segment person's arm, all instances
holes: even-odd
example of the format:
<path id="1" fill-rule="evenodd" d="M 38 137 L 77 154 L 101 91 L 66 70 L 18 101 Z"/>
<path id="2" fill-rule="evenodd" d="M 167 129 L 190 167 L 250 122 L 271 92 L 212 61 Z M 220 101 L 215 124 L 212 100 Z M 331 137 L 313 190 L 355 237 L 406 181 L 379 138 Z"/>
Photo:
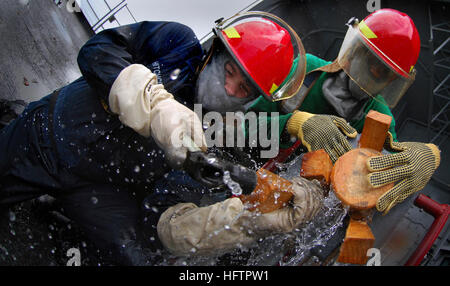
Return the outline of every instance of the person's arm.
<path id="1" fill-rule="evenodd" d="M 265 137 L 267 140 L 271 140 L 272 136 L 275 136 L 279 142 L 280 148 L 287 148 L 291 146 L 293 142 L 290 142 L 290 136 L 287 132 L 286 126 L 289 119 L 292 115 L 292 113 L 287 114 L 283 114 L 271 115 L 270 113 L 266 116 L 257 116 L 256 124 L 253 124 L 248 121 L 245 121 L 242 127 L 244 131 L 244 135 L 248 143 L 252 137 L 253 138 L 259 140 L 260 132 L 266 131 Z M 274 123 L 277 129 L 271 130 Z M 273 123 L 272 121 L 277 121 Z"/>
<path id="2" fill-rule="evenodd" d="M 323 203 L 323 190 L 317 181 L 309 181 L 300 177 L 292 178 L 294 194 L 292 204 L 272 212 L 263 214 L 246 210 L 244 205 L 239 198 L 232 198 L 209 206 L 199 207 L 192 203 L 184 203 L 178 204 L 166 210 L 161 216 L 157 225 L 158 236 L 165 247 L 175 255 L 212 255 L 231 250 L 240 246 L 248 246 L 253 243 L 259 238 L 270 234 L 290 232 L 313 219 L 319 211 Z"/>
<path id="3" fill-rule="evenodd" d="M 307 64 L 306 69 L 307 73 L 308 73 L 315 70 L 315 69 L 328 65 L 332 63 L 331 61 L 328 61 L 311 54 L 307 53 L 306 54 L 306 60 Z"/>
<path id="4" fill-rule="evenodd" d="M 278 139 L 280 148 L 288 148 L 293 144 L 290 141 L 290 136 L 287 132 L 285 127 L 288 121 L 292 115 L 292 113 L 284 114 L 280 112 L 279 102 L 273 102 L 269 101 L 262 96 L 259 96 L 249 108 L 248 112 L 255 112 L 257 120 L 256 124 L 251 124 L 248 120 L 244 122 L 241 127 L 243 131 L 245 137 L 248 143 L 250 138 L 258 138 L 259 134 L 261 131 L 261 127 L 264 123 L 267 134 L 266 138 L 270 139 L 273 133 L 271 128 L 272 124 L 272 120 L 276 120 L 278 129 L 274 130 L 274 134 Z M 266 116 L 263 116 L 262 112 L 266 112 Z"/>
<path id="5" fill-rule="evenodd" d="M 394 142 L 398 141 L 397 140 L 397 136 L 395 128 L 396 124 L 395 123 L 395 119 L 391 111 L 387 105 L 382 96 L 381 97 L 380 95 L 375 98 L 373 98 L 369 101 L 367 103 L 365 107 L 364 108 L 364 116 L 362 116 L 362 118 L 358 120 L 354 120 L 350 122 L 351 126 L 356 129 L 361 134 L 364 124 L 367 113 L 371 110 L 374 110 L 379 112 L 383 114 L 389 115 L 392 119 L 391 124 L 389 128 L 389 132 L 391 133 Z"/>
<path id="6" fill-rule="evenodd" d="M 158 146 L 165 151 L 166 159 L 173 168 L 182 168 L 187 155 L 187 147 L 183 140 L 190 138 L 199 147 L 206 151 L 206 141 L 201 122 L 196 113 L 184 105 L 174 99 L 172 94 L 166 91 L 162 84 L 158 84 L 156 75 L 149 69 L 143 65 L 139 64 L 132 64 L 122 70 L 112 85 L 109 95 L 109 105 L 112 112 L 118 115 L 119 120 L 125 125 L 129 127 L 144 137 L 152 136 Z"/>
<path id="7" fill-rule="evenodd" d="M 198 44 L 201 54 L 201 48 L 192 30 L 181 24 L 170 22 L 143 22 L 103 31 L 95 36 L 84 45 L 80 51 L 78 61 L 83 76 L 108 107 L 111 112 L 118 115 L 120 121 L 144 137 L 152 136 L 156 142 L 165 152 L 168 161 L 174 168 L 180 168 L 186 157 L 186 147 L 179 142 L 183 137 L 190 137 L 199 146 L 205 148 L 206 144 L 200 120 L 194 112 L 173 98 L 172 94 L 166 90 L 163 84 L 159 82 L 157 73 L 152 71 L 148 67 L 151 63 L 166 56 L 178 55 L 177 51 L 184 51 L 189 48 L 195 48 Z"/>
<path id="8" fill-rule="evenodd" d="M 199 54 L 203 53 L 201 47 L 193 31 L 188 26 L 173 22 L 141 22 L 134 24 L 128 25 L 112 29 L 105 30 L 92 37 L 81 49 L 78 56 L 78 64 L 82 74 L 89 84 L 106 103 L 108 103 L 108 96 L 112 85 L 119 74 L 124 68 L 132 64 L 140 64 L 148 66 L 156 60 L 172 53 L 188 48 L 196 50 Z"/>

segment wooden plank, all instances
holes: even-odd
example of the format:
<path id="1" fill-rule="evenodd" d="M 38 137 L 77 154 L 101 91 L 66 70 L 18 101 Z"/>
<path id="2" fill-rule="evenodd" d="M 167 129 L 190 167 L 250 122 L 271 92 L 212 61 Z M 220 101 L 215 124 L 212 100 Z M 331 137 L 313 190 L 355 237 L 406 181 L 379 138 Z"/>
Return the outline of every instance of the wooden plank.
<path id="1" fill-rule="evenodd" d="M 262 213 L 267 213 L 283 207 L 290 201 L 293 195 L 291 187 L 293 183 L 265 169 L 262 168 L 257 171 L 257 186 L 253 192 L 249 195 L 241 195 L 240 198 L 250 211 L 254 211 L 258 210 Z"/>
<path id="2" fill-rule="evenodd" d="M 360 148 L 369 148 L 381 152 L 392 120 L 391 116 L 383 114 L 373 110 L 370 110 L 367 115 L 364 124 L 362 133 L 360 138 L 359 145 Z"/>
<path id="3" fill-rule="evenodd" d="M 312 151 L 305 154 L 302 159 L 302 166 L 300 172 L 300 176 L 301 176 L 310 180 L 316 179 L 320 182 L 323 187 L 329 187 L 331 174 L 333 166 L 333 164 L 329 156 L 324 149 L 321 149 L 316 151 Z"/>
<path id="4" fill-rule="evenodd" d="M 339 257 L 338 257 L 337 261 L 343 263 L 348 263 L 364 265 L 367 261 L 367 250 L 373 247 L 375 240 L 375 238 L 370 228 L 366 222 L 358 220 L 350 219 L 350 221 L 343 244 L 341 245 Z"/>
<path id="5" fill-rule="evenodd" d="M 377 188 L 373 188 L 370 184 L 368 178 L 369 171 L 367 166 L 367 162 L 370 157 L 381 155 L 381 151 L 383 147 L 392 118 L 388 116 L 375 111 L 370 111 L 366 118 L 359 144 L 360 148 L 354 149 L 346 153 L 338 159 L 332 169 L 331 180 L 332 187 L 337 197 L 345 204 L 350 206 L 351 217 L 344 241 L 340 249 L 340 254 L 337 260 L 339 262 L 357 264 L 365 264 L 367 261 L 367 250 L 373 246 L 375 239 L 365 219 L 365 215 L 371 214 L 369 210 L 375 207 L 378 198 L 394 186 L 393 183 Z"/>
<path id="6" fill-rule="evenodd" d="M 390 116 L 371 110 L 366 117 L 365 122 L 359 144 L 361 148 L 354 149 L 344 154 L 336 161 L 331 174 L 331 185 L 337 196 L 343 203 L 353 208 L 360 210 L 369 209 L 375 207 L 378 198 L 393 187 L 393 183 L 377 188 L 373 188 L 368 181 L 368 177 L 369 171 L 367 167 L 367 161 L 370 157 L 382 155 L 381 153 L 392 118 Z"/>
<path id="7" fill-rule="evenodd" d="M 377 188 L 373 188 L 370 184 L 367 176 L 369 173 L 366 162 L 368 158 L 382 154 L 371 149 L 359 148 L 358 149 L 354 149 L 341 156 L 336 162 L 332 170 L 331 177 L 331 185 L 337 197 L 341 200 L 343 204 L 347 205 L 354 209 L 363 210 L 375 207 L 378 198 L 393 187 L 393 183 Z"/>
<path id="8" fill-rule="evenodd" d="M 263 213 L 267 213 L 283 207 L 287 204 L 292 197 L 291 182 L 263 168 L 262 168 L 257 171 L 258 180 L 256 189 L 249 195 L 243 195 L 239 197 L 251 212 L 257 210 Z M 300 175 L 308 179 L 316 179 L 320 181 L 323 186 L 328 186 L 330 182 L 331 171 L 333 166 L 332 162 L 327 153 L 323 150 L 316 150 L 318 151 L 309 152 L 305 154 L 302 160 L 302 167 L 300 173 Z"/>

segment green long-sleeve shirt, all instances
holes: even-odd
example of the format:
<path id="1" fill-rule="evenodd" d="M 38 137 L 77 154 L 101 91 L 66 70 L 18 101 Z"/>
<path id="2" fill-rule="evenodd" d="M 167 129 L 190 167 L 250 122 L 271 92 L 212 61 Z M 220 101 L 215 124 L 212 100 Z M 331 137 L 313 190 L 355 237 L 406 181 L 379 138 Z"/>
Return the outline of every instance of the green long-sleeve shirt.
<path id="1" fill-rule="evenodd" d="M 323 71 L 304 100 L 299 110 L 315 114 L 322 114 L 337 115 L 334 109 L 325 99 L 322 90 L 322 85 L 329 75 L 329 74 Z M 279 138 L 292 114 L 293 113 L 283 114 L 281 110 L 280 102 L 272 102 L 261 96 L 252 104 L 248 111 L 259 112 L 268 112 L 267 118 L 263 118 L 259 117 L 261 124 L 269 124 L 272 119 L 269 112 L 280 112 L 278 116 L 279 124 Z M 348 123 L 360 133 L 361 133 L 367 113 L 371 110 L 374 110 L 392 117 L 392 122 L 389 130 L 392 134 L 395 141 L 397 140 L 395 129 L 395 121 L 391 112 L 384 100 L 382 96 L 378 95 L 375 99 L 373 98 L 368 101 L 364 107 L 364 116 L 359 120 L 355 120 Z M 306 54 L 307 61 L 306 68 L 306 72 L 308 73 L 320 67 L 330 64 L 331 62 L 326 61 L 310 54 Z M 245 129 L 246 136 L 258 130 L 248 130 L 248 125 Z M 287 147 L 282 144 L 281 147 Z"/>

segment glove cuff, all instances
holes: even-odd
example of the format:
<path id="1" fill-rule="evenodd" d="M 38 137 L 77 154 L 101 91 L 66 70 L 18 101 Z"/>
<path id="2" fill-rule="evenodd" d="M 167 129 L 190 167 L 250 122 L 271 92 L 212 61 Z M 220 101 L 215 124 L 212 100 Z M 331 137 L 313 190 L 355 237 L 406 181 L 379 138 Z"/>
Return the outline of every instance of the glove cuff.
<path id="1" fill-rule="evenodd" d="M 300 132 L 302 126 L 307 120 L 313 116 L 315 115 L 307 112 L 295 111 L 291 117 L 288 121 L 287 126 L 287 130 L 290 135 L 294 136 L 299 137 L 299 130 Z"/>
<path id="2" fill-rule="evenodd" d="M 440 164 L 441 157 L 440 154 L 440 150 L 435 144 L 431 144 L 431 143 L 429 144 L 424 144 L 430 149 L 434 156 L 435 160 L 435 170 L 437 169 Z"/>
<path id="3" fill-rule="evenodd" d="M 131 128 L 142 136 L 146 137 L 150 137 L 150 126 L 152 118 L 152 109 L 160 102 L 174 97 L 164 89 L 163 85 L 157 83 L 156 75 L 149 69 L 143 65 L 139 64 L 133 64 L 123 69 L 115 80 L 110 90 L 109 97 L 109 104 L 111 111 L 119 116 L 119 120 L 125 125 Z"/>
<path id="4" fill-rule="evenodd" d="M 181 203 L 171 207 L 162 214 L 157 224 L 157 231 L 161 242 L 171 253 L 178 256 L 183 255 L 217 255 L 224 251 L 229 251 L 237 247 L 238 244 L 245 246 L 252 244 L 256 239 L 249 233 L 245 223 L 249 224 L 254 223 L 254 219 L 248 215 L 244 208 L 242 201 L 238 198 L 231 198 L 215 204 L 203 207 L 198 207 L 194 204 L 190 203 Z"/>

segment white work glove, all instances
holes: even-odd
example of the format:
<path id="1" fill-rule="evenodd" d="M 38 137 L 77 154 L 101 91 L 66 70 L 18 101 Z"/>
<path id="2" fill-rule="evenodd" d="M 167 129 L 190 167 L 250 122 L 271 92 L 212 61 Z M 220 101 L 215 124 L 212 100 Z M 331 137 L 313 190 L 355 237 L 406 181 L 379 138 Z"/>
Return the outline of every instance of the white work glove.
<path id="1" fill-rule="evenodd" d="M 112 85 L 109 96 L 109 104 L 112 112 L 119 115 L 119 120 L 125 125 L 131 128 L 144 137 L 152 136 L 160 148 L 164 150 L 168 163 L 175 168 L 181 168 L 186 157 L 187 147 L 183 143 L 183 137 L 189 137 L 199 148 L 206 149 L 206 143 L 201 122 L 197 115 L 191 110 L 182 104 L 176 101 L 170 93 L 165 90 L 163 84 L 158 84 L 156 75 L 143 65 L 138 64 L 134 64 L 123 69 Z"/>
<path id="2" fill-rule="evenodd" d="M 170 208 L 161 215 L 157 227 L 159 237 L 164 246 L 172 253 L 176 255 L 212 255 L 231 250 L 240 246 L 248 246 L 261 237 L 276 233 L 285 233 L 290 232 L 313 219 L 322 206 L 323 198 L 323 191 L 318 182 L 312 182 L 300 177 L 292 179 L 294 196 L 291 204 L 281 209 L 265 214 L 247 211 L 239 198 L 233 198 L 205 207 L 199 207 L 191 203 L 181 203 Z"/>

